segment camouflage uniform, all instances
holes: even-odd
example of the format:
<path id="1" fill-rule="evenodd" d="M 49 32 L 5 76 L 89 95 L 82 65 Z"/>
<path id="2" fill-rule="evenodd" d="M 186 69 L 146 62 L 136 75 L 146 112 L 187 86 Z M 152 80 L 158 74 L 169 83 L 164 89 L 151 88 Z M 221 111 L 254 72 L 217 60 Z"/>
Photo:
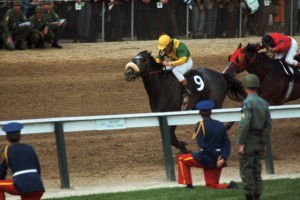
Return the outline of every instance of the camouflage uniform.
<path id="1" fill-rule="evenodd" d="M 21 12 L 16 12 L 15 7 L 20 6 L 21 6 L 21 1 L 19 0 L 14 0 L 13 4 L 13 8 L 8 10 L 5 15 L 3 19 L 2 23 L 4 30 L 4 34 L 6 34 L 10 35 L 15 43 L 16 48 L 22 50 L 26 49 L 23 45 L 23 42 L 27 37 L 30 31 L 31 27 L 31 26 L 24 14 L 20 11 Z"/>
<path id="2" fill-rule="evenodd" d="M 54 36 L 53 40 L 52 47 L 57 48 L 62 48 L 62 46 L 58 44 L 58 40 L 60 39 L 65 26 L 65 22 L 62 23 L 62 22 L 58 15 L 53 8 L 49 9 L 46 8 L 47 6 L 52 5 L 52 1 L 50 0 L 45 0 L 44 5 L 45 10 L 44 15 L 45 20 L 49 23 L 50 27 L 49 32 L 53 32 Z"/>
<path id="3" fill-rule="evenodd" d="M 32 44 L 35 44 L 37 48 L 45 48 L 44 41 L 52 41 L 54 34 L 52 31 L 49 31 L 49 24 L 47 22 L 44 18 L 43 15 L 44 10 L 43 8 L 37 7 L 35 10 L 35 15 L 31 16 L 29 19 L 32 25 L 32 28 L 30 33 L 28 37 L 28 48 L 30 48 Z M 44 31 L 48 30 L 47 32 Z"/>
<path id="4" fill-rule="evenodd" d="M 249 94 L 244 101 L 242 109 L 242 116 L 239 127 L 238 138 L 238 145 L 244 145 L 244 149 L 243 153 L 239 152 L 240 171 L 240 175 L 242 180 L 244 184 L 244 191 L 247 200 L 250 199 L 259 199 L 261 194 L 262 194 L 263 188 L 261 173 L 262 168 L 261 163 L 262 156 L 263 152 L 262 152 L 265 147 L 265 144 L 270 135 L 272 125 L 270 116 L 269 107 L 268 109 L 269 104 L 264 100 L 255 92 Z"/>

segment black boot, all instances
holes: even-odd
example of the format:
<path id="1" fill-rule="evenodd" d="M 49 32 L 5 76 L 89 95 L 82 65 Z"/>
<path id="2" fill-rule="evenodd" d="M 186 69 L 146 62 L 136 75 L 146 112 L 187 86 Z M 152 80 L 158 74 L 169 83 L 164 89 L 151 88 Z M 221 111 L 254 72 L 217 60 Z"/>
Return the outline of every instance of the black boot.
<path id="1" fill-rule="evenodd" d="M 52 47 L 55 48 L 62 48 L 62 46 L 58 44 L 58 41 L 56 40 L 54 40 L 52 44 Z"/>
<path id="2" fill-rule="evenodd" d="M 254 194 L 254 200 L 260 200 L 260 194 Z"/>
<path id="3" fill-rule="evenodd" d="M 254 200 L 253 196 L 251 195 L 245 195 L 246 199 L 247 200 Z"/>
<path id="4" fill-rule="evenodd" d="M 194 186 L 192 184 L 188 184 L 188 186 L 187 184 L 185 188 L 188 189 L 194 189 Z"/>
<path id="5" fill-rule="evenodd" d="M 36 48 L 45 49 L 45 45 L 43 40 L 39 40 L 37 44 L 36 43 Z"/>
<path id="6" fill-rule="evenodd" d="M 32 43 L 31 42 L 27 42 L 27 47 L 28 49 L 32 49 L 33 47 Z"/>
<path id="7" fill-rule="evenodd" d="M 235 181 L 231 181 L 228 186 L 227 188 L 230 189 L 236 189 L 234 190 L 238 189 L 239 189 L 239 188 L 236 182 Z"/>
<path id="8" fill-rule="evenodd" d="M 24 42 L 20 40 L 16 42 L 16 49 L 23 50 L 27 49 L 26 48 L 23 43 Z"/>

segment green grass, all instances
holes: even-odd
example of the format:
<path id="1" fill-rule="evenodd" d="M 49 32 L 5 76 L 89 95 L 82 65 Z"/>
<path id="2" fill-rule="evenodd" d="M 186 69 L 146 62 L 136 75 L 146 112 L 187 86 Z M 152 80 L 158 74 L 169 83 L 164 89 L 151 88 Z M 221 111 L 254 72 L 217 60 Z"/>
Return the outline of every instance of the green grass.
<path id="1" fill-rule="evenodd" d="M 226 189 L 220 190 L 212 189 L 208 189 L 202 186 L 198 186 L 193 190 L 188 190 L 184 188 L 180 187 L 174 188 L 167 188 L 135 191 L 114 193 L 109 193 L 90 195 L 73 197 L 61 198 L 53 198 L 56 200 L 201 200 L 241 200 L 245 199 L 243 193 L 242 184 L 238 183 L 240 190 L 232 190 Z M 262 198 L 264 200 L 300 200 L 300 178 L 296 179 L 286 179 L 268 180 L 264 181 L 264 192 Z"/>

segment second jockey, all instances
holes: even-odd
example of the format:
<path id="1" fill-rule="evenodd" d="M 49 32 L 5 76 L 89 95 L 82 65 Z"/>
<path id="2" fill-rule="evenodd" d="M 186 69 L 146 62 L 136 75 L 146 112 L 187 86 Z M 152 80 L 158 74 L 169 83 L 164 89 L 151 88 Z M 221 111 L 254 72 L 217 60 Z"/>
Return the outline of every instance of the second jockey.
<path id="1" fill-rule="evenodd" d="M 274 59 L 284 59 L 286 63 L 296 67 L 300 68 L 300 63 L 296 60 L 293 58 L 296 56 L 298 48 L 298 44 L 296 40 L 289 36 L 274 32 L 275 33 L 266 34 L 263 36 L 262 41 L 261 48 L 265 48 L 271 52 L 274 53 Z"/>

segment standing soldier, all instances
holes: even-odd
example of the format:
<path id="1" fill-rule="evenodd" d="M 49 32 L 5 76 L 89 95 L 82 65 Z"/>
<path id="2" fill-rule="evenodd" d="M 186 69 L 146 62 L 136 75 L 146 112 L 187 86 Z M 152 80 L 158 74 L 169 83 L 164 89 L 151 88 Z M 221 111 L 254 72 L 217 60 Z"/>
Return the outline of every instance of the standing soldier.
<path id="1" fill-rule="evenodd" d="M 60 19 L 58 15 L 53 8 L 53 4 L 52 0 L 45 0 L 44 3 L 44 7 L 45 11 L 44 13 L 44 17 L 49 24 L 50 26 L 50 32 L 51 30 L 54 34 L 54 37 L 52 45 L 52 47 L 57 48 L 62 48 L 62 47 L 58 42 L 58 41 L 61 37 L 63 31 L 66 24 L 66 20 L 64 19 Z"/>
<path id="2" fill-rule="evenodd" d="M 266 101 L 259 97 L 256 91 L 259 88 L 260 84 L 258 77 L 254 74 L 249 74 L 244 77 L 242 82 L 244 89 L 247 94 L 247 97 L 244 101 L 242 111 L 242 117 L 240 123 L 238 135 L 238 147 L 240 167 L 240 175 L 242 180 L 244 184 L 244 189 L 246 200 L 259 200 L 263 190 L 263 186 L 261 174 L 262 168 L 261 162 L 262 156 L 265 152 L 266 145 L 266 141 L 269 139 L 272 126 L 268 104 Z"/>
<path id="3" fill-rule="evenodd" d="M 3 28 L 5 29 L 4 33 L 8 33 L 8 35 L 7 40 L 10 36 L 11 37 L 15 44 L 13 45 L 9 44 L 9 39 L 6 43 L 6 47 L 11 50 L 12 47 L 15 46 L 15 48 L 21 50 L 25 50 L 24 41 L 27 37 L 30 31 L 31 27 L 30 23 L 25 16 L 21 10 L 21 6 L 22 4 L 21 0 L 14 0 L 13 3 L 13 8 L 8 10 L 5 15 L 3 19 Z"/>
<path id="4" fill-rule="evenodd" d="M 5 146 L 4 149 L 2 149 L 0 157 L 0 200 L 5 200 L 5 192 L 6 192 L 12 195 L 16 195 L 21 196 L 21 200 L 40 200 L 45 190 L 42 182 L 40 174 L 41 174 L 39 161 L 37 156 L 32 146 L 25 144 L 20 143 L 21 136 L 20 132 L 23 127 L 23 124 L 12 122 L 14 123 L 9 123 L 3 126 L 2 130 L 6 133 L 6 139 L 10 144 Z M 12 179 L 5 179 L 7 172 L 8 168 L 10 168 L 12 173 Z"/>
<path id="5" fill-rule="evenodd" d="M 44 41 L 51 41 L 53 38 L 53 32 L 49 32 L 49 28 L 48 24 L 44 18 L 43 15 L 44 9 L 41 7 L 36 7 L 35 11 L 35 15 L 31 16 L 29 19 L 32 25 L 32 28 L 28 38 L 28 44 L 27 42 L 28 48 L 32 48 L 32 44 L 35 44 L 35 47 L 38 48 L 45 48 Z"/>

